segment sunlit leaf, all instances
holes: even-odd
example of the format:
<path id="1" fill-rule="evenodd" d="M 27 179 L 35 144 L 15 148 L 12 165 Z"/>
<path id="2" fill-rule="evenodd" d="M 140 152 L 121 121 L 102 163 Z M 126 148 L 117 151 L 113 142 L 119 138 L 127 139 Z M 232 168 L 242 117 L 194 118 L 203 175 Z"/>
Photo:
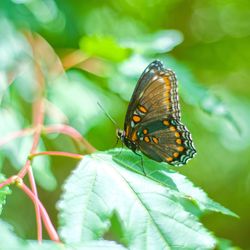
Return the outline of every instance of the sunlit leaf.
<path id="1" fill-rule="evenodd" d="M 143 166 L 147 174 L 147 176 L 167 187 L 170 188 L 174 195 L 178 198 L 183 198 L 193 203 L 198 206 L 201 211 L 210 211 L 219 212 L 223 214 L 238 217 L 235 213 L 224 207 L 218 203 L 210 199 L 207 195 L 203 190 L 199 188 L 194 186 L 192 182 L 190 181 L 184 176 L 170 168 L 167 164 L 163 163 L 161 164 L 147 158 L 148 157 L 143 157 Z M 139 172 L 143 175 L 143 171 L 141 165 L 141 158 L 129 150 L 125 150 L 117 149 L 109 151 L 110 154 L 113 155 L 113 160 L 123 166 L 129 169 Z"/>
<path id="2" fill-rule="evenodd" d="M 217 238 L 217 244 L 216 249 L 219 250 L 241 250 L 241 248 L 239 247 L 233 246 L 232 242 L 230 240 L 219 238 Z"/>
<path id="3" fill-rule="evenodd" d="M 123 60 L 127 58 L 130 54 L 130 50 L 124 46 L 125 47 L 123 47 L 117 43 L 113 37 L 109 36 L 110 37 L 92 36 L 84 36 L 80 41 L 80 47 L 83 52 L 86 53 L 91 56 L 95 56 L 100 57 L 111 60 L 112 61 L 118 62 Z"/>
<path id="4" fill-rule="evenodd" d="M 184 210 L 172 192 L 170 187 L 166 187 L 158 182 L 149 179 L 143 175 L 139 175 L 122 167 L 113 161 L 111 155 L 100 153 L 92 156 L 85 156 L 78 167 L 72 174 L 66 182 L 64 186 L 64 193 L 58 205 L 59 210 L 60 232 L 61 237 L 68 243 L 73 243 L 82 242 L 90 240 L 101 239 L 103 235 L 111 227 L 110 222 L 113 212 L 116 212 L 123 224 L 124 245 L 131 249 L 199 249 L 212 249 L 215 243 L 214 239 L 192 214 Z"/>
<path id="5" fill-rule="evenodd" d="M 6 195 L 12 194 L 11 193 L 11 191 L 8 186 L 6 186 L 0 189 L 0 215 L 1 215 L 3 208 L 3 207 L 6 203 Z M 5 180 L 5 179 L 1 173 L 0 176 L 0 183 Z"/>
<path id="6" fill-rule="evenodd" d="M 142 36 L 138 39 L 135 39 L 125 40 L 120 43 L 127 47 L 133 49 L 134 53 L 139 53 L 145 55 L 159 53 L 163 53 L 171 51 L 171 50 L 183 41 L 183 36 L 181 32 L 176 30 L 164 30 L 154 33 L 149 34 L 151 35 L 146 35 Z"/>

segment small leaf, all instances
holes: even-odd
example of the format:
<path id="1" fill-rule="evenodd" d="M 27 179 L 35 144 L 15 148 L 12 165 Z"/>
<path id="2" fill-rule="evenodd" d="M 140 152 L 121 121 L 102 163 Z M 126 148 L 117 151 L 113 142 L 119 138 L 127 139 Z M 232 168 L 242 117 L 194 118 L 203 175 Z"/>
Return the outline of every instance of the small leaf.
<path id="1" fill-rule="evenodd" d="M 11 191 L 9 187 L 8 186 L 4 186 L 4 187 L 0 189 L 0 216 L 1 214 L 3 209 L 3 205 L 7 204 L 6 203 L 6 195 L 12 194 L 11 193 Z M 0 176 L 0 183 L 5 180 L 5 179 L 1 173 Z"/>
<path id="2" fill-rule="evenodd" d="M 155 249 L 211 249 L 215 246 L 215 241 L 208 231 L 197 221 L 196 217 L 184 210 L 172 193 L 163 185 L 144 176 L 139 175 L 120 166 L 112 160 L 112 156 L 102 153 L 86 156 L 65 183 L 63 196 L 58 204 L 59 212 L 60 234 L 66 243 L 75 243 L 101 239 L 110 227 L 110 220 L 115 211 L 123 223 L 123 232 L 125 244 L 129 249 L 153 249 L 157 241 L 157 246 Z"/>
<path id="3" fill-rule="evenodd" d="M 234 246 L 233 246 L 231 241 L 226 239 L 221 238 L 217 238 L 217 241 L 216 250 L 241 250 L 241 248 Z"/>
<path id="4" fill-rule="evenodd" d="M 125 40 L 121 42 L 121 44 L 129 48 L 133 49 L 136 54 L 139 53 L 145 55 L 159 53 L 165 53 L 170 51 L 175 47 L 180 44 L 183 40 L 183 36 L 181 32 L 176 30 L 162 30 L 155 33 L 151 33 L 150 35 L 145 35 L 138 39 Z"/>
<path id="5" fill-rule="evenodd" d="M 80 47 L 83 52 L 86 53 L 91 56 L 95 56 L 104 58 L 113 61 L 117 62 L 125 60 L 130 54 L 130 49 L 129 49 L 118 44 L 112 36 L 84 36 L 80 41 Z"/>

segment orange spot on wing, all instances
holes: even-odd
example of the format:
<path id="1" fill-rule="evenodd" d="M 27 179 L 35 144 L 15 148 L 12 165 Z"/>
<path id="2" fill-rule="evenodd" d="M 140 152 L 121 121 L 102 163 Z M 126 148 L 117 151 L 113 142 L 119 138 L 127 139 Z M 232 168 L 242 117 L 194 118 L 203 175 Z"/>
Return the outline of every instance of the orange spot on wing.
<path id="1" fill-rule="evenodd" d="M 147 109 L 143 106 L 139 105 L 141 106 L 138 106 L 138 109 L 143 113 L 147 113 Z"/>
<path id="2" fill-rule="evenodd" d="M 177 144 L 181 144 L 182 143 L 181 139 L 177 139 L 176 142 Z"/>
<path id="3" fill-rule="evenodd" d="M 176 152 L 172 155 L 176 158 L 180 155 L 178 154 L 180 153 Z"/>
<path id="4" fill-rule="evenodd" d="M 166 76 L 164 77 L 163 77 L 166 89 L 166 94 L 165 92 L 166 100 L 166 105 L 167 103 L 166 107 L 168 112 L 170 109 L 170 96 L 171 84 L 170 79 Z"/>
<path id="5" fill-rule="evenodd" d="M 173 157 L 168 157 L 166 158 L 167 162 L 169 162 L 173 161 Z"/>
<path id="6" fill-rule="evenodd" d="M 143 134 L 147 134 L 148 132 L 147 128 L 146 130 L 145 128 L 143 131 Z"/>
<path id="7" fill-rule="evenodd" d="M 176 128 L 174 126 L 170 126 L 170 131 L 176 131 Z"/>
<path id="8" fill-rule="evenodd" d="M 155 137 L 152 138 L 154 143 L 157 144 L 159 143 L 159 140 Z"/>
<path id="9" fill-rule="evenodd" d="M 180 137 L 180 133 L 179 132 L 175 132 L 175 137 Z"/>
<path id="10" fill-rule="evenodd" d="M 141 120 L 140 116 L 136 115 L 133 115 L 133 118 L 132 118 L 135 123 L 137 123 L 141 121 Z"/>
<path id="11" fill-rule="evenodd" d="M 132 141 L 136 141 L 137 139 L 137 131 L 134 131 L 131 138 Z"/>
<path id="12" fill-rule="evenodd" d="M 184 151 L 184 147 L 180 146 L 176 148 L 178 149 L 177 150 L 181 152 Z"/>
<path id="13" fill-rule="evenodd" d="M 171 88 L 171 84 L 169 79 L 166 75 L 165 77 L 163 77 L 165 85 L 166 85 L 167 92 L 169 92 Z"/>
<path id="14" fill-rule="evenodd" d="M 163 123 L 165 126 L 169 126 L 170 123 L 168 122 L 170 121 L 164 120 L 163 119 Z"/>
<path id="15" fill-rule="evenodd" d="M 150 142 L 150 140 L 148 136 L 145 136 L 144 139 L 145 142 Z"/>
<path id="16" fill-rule="evenodd" d="M 129 132 L 129 128 L 128 124 L 125 131 L 125 135 L 128 136 Z"/>

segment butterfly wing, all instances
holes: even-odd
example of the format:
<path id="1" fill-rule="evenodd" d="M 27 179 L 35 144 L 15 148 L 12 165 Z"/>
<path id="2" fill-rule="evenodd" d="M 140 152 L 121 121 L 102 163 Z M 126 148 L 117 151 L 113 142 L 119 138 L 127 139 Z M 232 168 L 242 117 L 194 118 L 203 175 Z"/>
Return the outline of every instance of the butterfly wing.
<path id="1" fill-rule="evenodd" d="M 138 81 L 130 102 L 126 116 L 124 125 L 125 135 L 127 139 L 137 144 L 140 150 L 151 158 L 157 161 L 165 161 L 171 164 L 176 165 L 185 164 L 188 159 L 192 158 L 196 151 L 193 146 L 191 136 L 187 129 L 180 121 L 180 110 L 178 101 L 177 84 L 177 80 L 173 71 L 164 68 L 161 62 L 157 60 L 151 63 L 145 70 Z"/>
<path id="2" fill-rule="evenodd" d="M 172 165 L 180 166 L 187 163 L 187 161 L 195 155 L 196 151 L 193 145 L 191 135 L 187 129 L 181 122 L 174 119 L 165 118 L 161 118 L 161 119 L 146 123 L 142 124 L 138 131 L 139 144 L 139 150 L 152 159 L 160 162 L 164 161 Z"/>

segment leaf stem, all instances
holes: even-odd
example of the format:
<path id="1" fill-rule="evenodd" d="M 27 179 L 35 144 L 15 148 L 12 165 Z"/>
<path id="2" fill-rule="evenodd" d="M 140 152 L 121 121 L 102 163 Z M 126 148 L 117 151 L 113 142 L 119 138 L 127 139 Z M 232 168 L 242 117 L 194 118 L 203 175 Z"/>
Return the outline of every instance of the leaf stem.
<path id="1" fill-rule="evenodd" d="M 80 134 L 77 130 L 70 126 L 62 124 L 58 124 L 56 125 L 52 125 L 45 127 L 44 127 L 43 131 L 48 134 L 51 133 L 59 133 L 67 135 L 74 139 L 74 140 L 79 142 L 84 145 L 88 153 L 92 153 L 96 151 L 96 149 Z"/>
<path id="2" fill-rule="evenodd" d="M 45 155 L 60 156 L 67 157 L 75 159 L 79 159 L 79 160 L 83 158 L 83 155 L 72 153 L 60 151 L 42 151 L 44 152 L 39 152 L 31 154 L 30 154 L 29 158 L 31 161 L 34 157 L 39 156 Z"/>
<path id="3" fill-rule="evenodd" d="M 17 185 L 20 189 L 21 189 L 27 194 L 34 204 L 34 205 L 38 204 L 45 227 L 49 235 L 50 239 L 56 242 L 60 242 L 59 236 L 58 235 L 50 219 L 46 210 L 36 195 L 22 182 Z"/>
<path id="4" fill-rule="evenodd" d="M 3 138 L 0 142 L 0 147 L 1 147 L 13 140 L 18 138 L 20 137 L 24 137 L 24 136 L 32 134 L 35 130 L 34 128 L 27 128 L 17 131 L 12 132 Z"/>

